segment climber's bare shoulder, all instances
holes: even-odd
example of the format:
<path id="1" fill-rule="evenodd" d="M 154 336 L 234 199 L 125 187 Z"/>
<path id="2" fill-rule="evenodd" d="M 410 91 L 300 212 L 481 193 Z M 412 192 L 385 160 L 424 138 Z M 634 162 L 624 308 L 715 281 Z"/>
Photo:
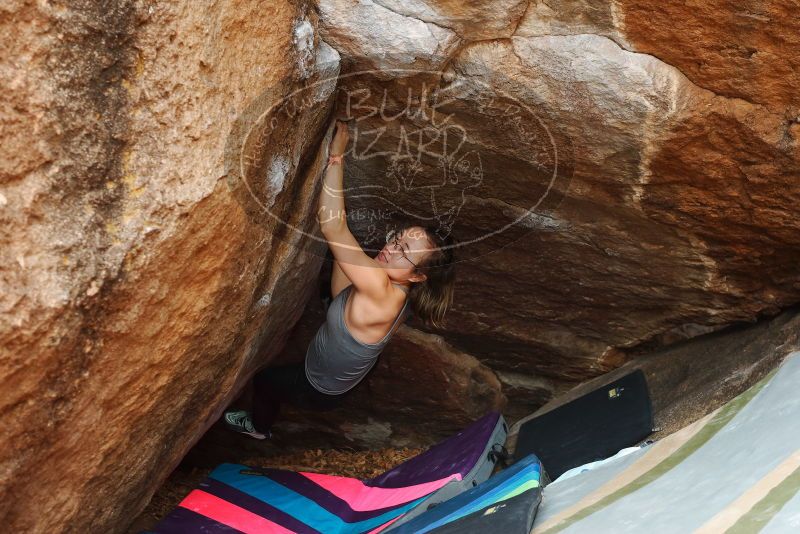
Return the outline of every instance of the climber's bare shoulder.
<path id="1" fill-rule="evenodd" d="M 402 290 L 396 289 L 398 296 L 393 294 L 391 298 L 378 303 L 356 291 L 352 291 L 344 305 L 344 317 L 347 327 L 356 339 L 365 343 L 376 343 L 387 335 L 403 305 L 406 297 Z M 398 321 L 396 328 L 403 323 Z"/>
<path id="2" fill-rule="evenodd" d="M 365 253 L 345 224 L 341 228 L 334 231 L 328 229 L 325 233 L 325 237 L 334 257 L 334 263 L 331 284 L 331 290 L 334 297 L 348 285 L 352 284 L 360 296 L 359 300 L 363 302 L 365 297 L 376 304 L 385 303 L 387 297 L 394 296 L 396 291 L 384 269 L 372 258 Z"/>

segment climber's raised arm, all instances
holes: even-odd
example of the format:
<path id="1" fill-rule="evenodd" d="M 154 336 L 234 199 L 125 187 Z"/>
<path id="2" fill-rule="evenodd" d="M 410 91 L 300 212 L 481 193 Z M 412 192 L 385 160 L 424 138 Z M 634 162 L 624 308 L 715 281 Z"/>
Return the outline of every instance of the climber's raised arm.
<path id="1" fill-rule="evenodd" d="M 335 133 L 331 142 L 329 163 L 326 169 L 317 212 L 317 218 L 323 235 L 327 241 L 335 259 L 344 274 L 353 284 L 358 291 L 377 299 L 383 298 L 391 289 L 389 277 L 377 262 L 366 254 L 350 231 L 347 223 L 344 198 L 342 160 L 349 138 L 346 123 L 337 120 Z"/>
<path id="2" fill-rule="evenodd" d="M 339 403 L 345 393 L 357 386 L 371 369 L 388 341 L 411 312 L 429 326 L 438 327 L 453 298 L 453 248 L 455 244 L 450 236 L 441 237 L 437 228 L 416 226 L 407 223 L 389 233 L 382 249 L 373 258 L 366 255 L 348 228 L 345 208 L 342 161 L 348 142 L 347 125 L 337 121 L 316 213 L 322 232 L 335 257 L 331 284 L 334 297 L 327 308 L 325 321 L 309 344 L 304 362 L 260 371 L 254 377 L 253 414 L 238 409 L 225 412 L 225 421 L 231 429 L 258 439 L 268 437 L 282 401 L 288 401 L 307 408 L 331 409 Z"/>

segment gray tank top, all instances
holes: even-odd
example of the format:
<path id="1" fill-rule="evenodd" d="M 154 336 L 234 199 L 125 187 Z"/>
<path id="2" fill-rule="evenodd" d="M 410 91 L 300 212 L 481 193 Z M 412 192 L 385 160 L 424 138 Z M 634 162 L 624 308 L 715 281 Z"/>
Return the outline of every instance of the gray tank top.
<path id="1" fill-rule="evenodd" d="M 410 311 L 408 297 L 386 336 L 376 343 L 364 343 L 354 338 L 348 330 L 344 320 L 345 305 L 352 288 L 352 283 L 338 293 L 328 306 L 326 322 L 318 329 L 307 350 L 305 361 L 305 370 L 307 379 L 319 392 L 336 395 L 344 393 L 357 385 L 369 371 L 377 360 L 378 356 L 390 339 L 398 322 Z M 395 284 L 407 291 L 403 286 Z"/>

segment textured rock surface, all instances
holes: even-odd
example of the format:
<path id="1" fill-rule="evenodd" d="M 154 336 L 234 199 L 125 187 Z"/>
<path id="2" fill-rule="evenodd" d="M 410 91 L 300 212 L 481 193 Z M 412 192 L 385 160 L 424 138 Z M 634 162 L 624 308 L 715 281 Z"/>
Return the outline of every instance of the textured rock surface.
<path id="1" fill-rule="evenodd" d="M 401 14 L 371 0 L 338 0 L 334 2 L 318 2 L 324 38 L 337 50 L 345 49 L 354 52 L 349 57 L 352 68 L 382 71 L 386 69 L 438 69 L 448 55 L 455 50 L 460 40 L 455 32 L 435 24 Z"/>
<path id="2" fill-rule="evenodd" d="M 2 129 L 0 185 L 0 392 L 0 520 L 6 530 L 21 532 L 111 532 L 124 528 L 176 463 L 220 413 L 250 373 L 278 351 L 301 309 L 319 267 L 318 242 L 298 242 L 297 234 L 282 236 L 274 220 L 249 214 L 241 179 L 226 172 L 225 145 L 229 132 L 248 128 L 244 109 L 272 86 L 277 95 L 312 83 L 321 75 L 319 58 L 336 61 L 337 55 L 317 37 L 314 10 L 287 2 L 218 2 L 199 9 L 191 1 L 166 4 L 73 2 L 68 5 L 15 1 L 2 7 Z M 293 118 L 279 116 L 275 124 L 290 134 L 277 137 L 256 125 L 257 141 L 244 143 L 248 176 L 270 178 L 273 207 L 302 226 L 313 222 L 313 183 L 321 168 L 315 152 L 323 136 L 333 85 L 318 86 L 314 105 Z M 256 356 L 255 348 L 266 338 L 272 348 Z"/>
<path id="3" fill-rule="evenodd" d="M 455 305 L 442 335 L 449 344 L 472 355 L 504 377 L 511 412 L 519 413 L 578 382 L 619 366 L 636 347 L 653 347 L 771 314 L 800 300 L 800 226 L 797 208 L 800 197 L 800 127 L 796 97 L 800 43 L 789 0 L 755 12 L 724 1 L 663 6 L 631 1 L 601 3 L 580 1 L 530 2 L 513 34 L 474 35 L 459 26 L 463 12 L 449 15 L 449 2 L 404 3 L 403 16 L 454 30 L 461 42 L 444 58 L 426 63 L 443 71 L 415 75 L 345 76 L 340 84 L 339 109 L 350 110 L 356 135 L 346 174 L 352 223 L 365 243 L 379 244 L 384 222 L 394 217 L 451 225 L 458 240 L 475 242 L 457 250 L 461 259 Z M 395 14 L 372 9 L 354 25 L 325 13 L 347 11 L 345 1 L 320 0 L 323 34 L 355 35 L 371 49 L 337 38 L 335 43 L 346 64 L 373 63 L 403 68 L 404 57 L 383 44 L 381 27 Z M 458 147 L 448 154 L 439 146 L 449 125 Z M 504 232 L 483 238 L 505 224 L 515 223 Z"/>
<path id="4" fill-rule="evenodd" d="M 695 84 L 723 96 L 738 98 L 776 109 L 787 109 L 796 116 L 800 99 L 796 88 L 800 78 L 800 22 L 797 17 L 797 3 L 793 0 L 778 0 L 767 3 L 745 4 L 731 0 L 693 1 L 664 4 L 638 0 L 591 1 L 582 0 L 556 0 L 545 2 L 532 2 L 517 31 L 520 36 L 559 34 L 593 33 L 610 37 L 629 50 L 652 55 L 677 68 Z"/>
<path id="5" fill-rule="evenodd" d="M 352 226 L 366 246 L 379 245 L 389 222 L 401 218 L 438 225 L 461 240 L 456 304 L 440 337 L 405 327 L 366 384 L 332 422 L 297 414 L 292 432 L 323 429 L 357 446 L 429 442 L 509 398 L 506 413 L 516 418 L 574 384 L 622 365 L 630 354 L 773 313 L 800 300 L 800 172 L 799 27 L 794 0 L 747 8 L 728 0 L 661 5 L 633 0 L 471 1 L 320 0 L 312 7 L 301 2 L 173 3 L 128 2 L 60 4 L 15 0 L 2 8 L 0 188 L 0 425 L 0 521 L 14 531 L 112 531 L 125 524 L 255 370 L 279 353 L 314 284 L 324 246 L 289 229 L 310 230 L 325 121 L 333 100 L 355 119 L 346 177 Z M 311 304 L 292 343 L 302 348 L 320 322 Z M 309 106 L 295 100 L 266 114 L 270 101 L 308 85 Z M 347 70 L 335 98 L 332 84 L 314 85 L 319 78 L 336 73 L 339 53 Z M 383 70 L 371 76 L 349 76 L 364 68 Z M 435 407 L 440 418 L 416 424 Z"/>
<path id="6" fill-rule="evenodd" d="M 478 0 L 376 0 L 375 3 L 401 15 L 452 30 L 461 38 L 470 41 L 503 37 L 508 37 L 512 35 L 525 12 L 527 5 L 526 0 L 497 0 L 490 2 Z"/>

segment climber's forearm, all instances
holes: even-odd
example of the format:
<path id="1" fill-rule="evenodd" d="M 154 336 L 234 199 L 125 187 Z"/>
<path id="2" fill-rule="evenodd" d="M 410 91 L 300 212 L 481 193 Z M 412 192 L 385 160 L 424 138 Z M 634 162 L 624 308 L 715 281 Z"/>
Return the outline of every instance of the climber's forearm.
<path id="1" fill-rule="evenodd" d="M 342 163 L 328 164 L 325 173 L 317 211 L 317 216 L 323 235 L 340 232 L 347 228 L 343 187 L 343 174 Z"/>

